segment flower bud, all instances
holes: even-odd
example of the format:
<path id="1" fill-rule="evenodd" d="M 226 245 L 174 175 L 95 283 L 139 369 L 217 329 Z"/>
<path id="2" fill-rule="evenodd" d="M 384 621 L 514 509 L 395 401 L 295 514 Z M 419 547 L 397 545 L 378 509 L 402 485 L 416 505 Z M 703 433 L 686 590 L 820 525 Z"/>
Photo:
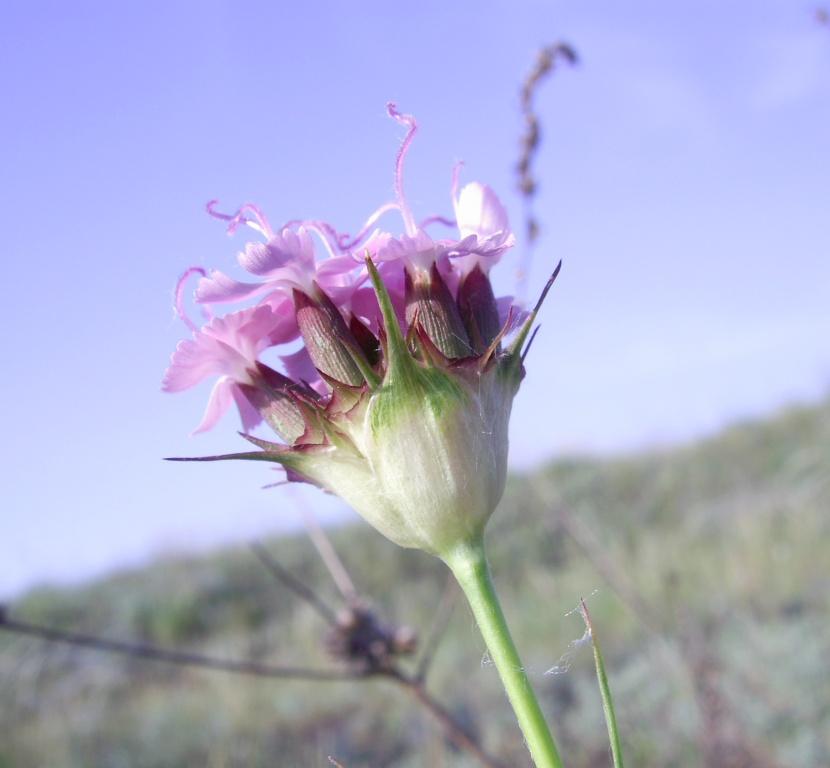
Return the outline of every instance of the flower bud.
<path id="1" fill-rule="evenodd" d="M 380 532 L 401 546 L 422 549 L 446 559 L 459 548 L 477 541 L 503 493 L 506 478 L 509 414 L 522 377 L 531 327 L 558 268 L 530 314 L 512 306 L 502 318 L 487 273 L 514 241 L 503 207 L 490 188 L 470 183 L 454 201 L 461 239 L 434 239 L 418 224 L 402 192 L 403 157 L 415 130 L 414 118 L 389 111 L 410 128 L 396 163 L 396 202 L 379 207 L 355 238 L 337 233 L 330 225 L 312 220 L 276 233 L 258 208 L 247 203 L 233 216 L 208 211 L 229 222 L 229 232 L 245 222 L 262 235 L 267 242 L 245 248 L 239 264 L 264 281 L 244 284 L 218 271 L 188 270 L 202 275 L 195 298 L 210 305 L 263 296 L 258 306 L 216 317 L 200 330 L 185 317 L 177 288 L 177 310 L 194 334 L 175 351 L 163 385 L 170 392 L 188 388 L 210 376 L 219 376 L 200 429 L 209 428 L 234 401 L 247 431 L 264 420 L 285 443 L 280 444 L 243 434 L 259 450 L 194 459 L 204 461 L 235 458 L 279 463 L 291 481 L 307 481 L 342 498 Z M 269 348 L 292 342 L 300 334 L 305 348 L 281 357 L 287 376 L 268 368 L 258 357 Z M 376 219 L 392 206 L 403 215 L 406 233 L 399 237 L 371 231 Z M 320 265 L 315 261 L 309 231 L 321 238 L 330 256 Z M 512 327 L 517 333 L 506 350 L 501 342 Z M 360 243 L 365 259 L 353 251 Z"/>
<path id="2" fill-rule="evenodd" d="M 460 313 L 476 353 L 480 354 L 488 347 L 497 336 L 500 329 L 497 304 L 489 279 L 478 264 L 463 279 L 459 287 L 458 301 Z"/>
<path id="3" fill-rule="evenodd" d="M 347 418 L 338 423 L 340 442 L 334 451 L 312 451 L 297 455 L 273 457 L 345 500 L 378 530 L 400 546 L 418 548 L 439 555 L 480 535 L 504 491 L 508 443 L 508 425 L 512 401 L 518 387 L 518 378 L 507 360 L 476 358 L 453 368 L 431 341 L 422 325 L 417 327 L 420 342 L 433 352 L 420 361 L 412 355 L 400 330 L 389 295 L 370 261 L 369 266 L 384 321 L 386 369 L 382 385 L 350 409 Z"/>
<path id="4" fill-rule="evenodd" d="M 457 306 L 435 263 L 427 270 L 416 269 L 413 276 L 408 268 L 405 273 L 406 285 L 406 313 L 408 323 L 412 324 L 417 318 L 436 347 L 448 358 L 462 358 L 470 354 L 472 350 Z"/>
<path id="5" fill-rule="evenodd" d="M 384 503 L 381 509 L 358 509 L 390 538 L 403 546 L 420 548 L 438 555 L 445 552 L 461 541 L 468 541 L 478 536 L 501 498 L 505 484 L 507 452 L 507 427 L 514 390 L 493 367 L 483 375 L 471 370 L 466 376 L 453 376 L 436 368 L 415 368 L 408 376 L 382 388 L 371 400 L 367 414 L 364 449 L 371 464 L 376 485 Z"/>
<path id="6" fill-rule="evenodd" d="M 354 358 L 354 353 L 357 349 L 357 344 L 338 309 L 326 295 L 318 288 L 314 298 L 299 290 L 294 290 L 294 302 L 296 310 L 297 323 L 310 356 L 316 367 L 324 374 L 339 383 L 358 386 L 364 383 L 364 378 Z"/>
<path id="7" fill-rule="evenodd" d="M 239 384 L 240 389 L 253 407 L 259 412 L 263 419 L 281 438 L 292 443 L 302 436 L 306 430 L 306 425 L 300 405 L 290 391 L 299 388 L 297 384 L 276 371 L 261 363 L 257 363 L 256 384 Z"/>

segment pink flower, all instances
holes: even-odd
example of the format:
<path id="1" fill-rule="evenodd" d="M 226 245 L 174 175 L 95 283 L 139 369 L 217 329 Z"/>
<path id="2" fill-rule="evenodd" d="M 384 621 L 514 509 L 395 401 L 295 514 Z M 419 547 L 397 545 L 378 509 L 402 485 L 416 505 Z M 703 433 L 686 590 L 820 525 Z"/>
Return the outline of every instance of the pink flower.
<path id="1" fill-rule="evenodd" d="M 381 263 L 399 262 L 411 273 L 427 273 L 436 262 L 445 281 L 454 294 L 459 283 L 477 266 L 487 273 L 505 251 L 515 245 L 515 237 L 510 229 L 506 210 L 491 188 L 478 182 L 471 182 L 458 191 L 460 164 L 455 167 L 452 177 L 451 193 L 455 216 L 455 222 L 439 217 L 430 217 L 419 227 L 404 194 L 403 179 L 404 162 L 410 145 L 417 131 L 417 123 L 413 117 L 399 112 L 395 104 L 391 103 L 387 107 L 389 114 L 409 129 L 396 159 L 395 189 L 397 200 L 395 205 L 404 220 L 405 234 L 397 238 L 390 238 L 374 258 Z M 438 222 L 458 226 L 460 239 L 433 239 L 424 230 L 424 223 Z M 390 203 L 381 209 L 388 210 Z"/>
<path id="2" fill-rule="evenodd" d="M 286 328 L 295 329 L 296 323 L 292 311 L 277 312 L 267 303 L 219 317 L 215 317 L 199 330 L 195 331 L 192 339 L 182 341 L 178 344 L 162 382 L 164 392 L 178 392 L 192 387 L 211 377 L 219 377 L 212 390 L 204 416 L 194 433 L 206 431 L 213 427 L 234 400 L 238 406 L 244 429 L 248 432 L 263 419 L 243 391 L 242 385 L 257 385 L 262 377 L 257 364 L 260 353 L 286 336 Z"/>
<path id="3" fill-rule="evenodd" d="M 277 234 L 271 233 L 266 242 L 248 242 L 237 257 L 240 266 L 252 275 L 264 278 L 264 282 L 256 283 L 239 282 L 216 269 L 199 281 L 195 294 L 198 302 L 210 304 L 242 301 L 269 292 L 280 291 L 284 295 L 294 289 L 310 293 L 317 269 L 313 243 L 307 230 L 301 226 L 295 231 L 287 227 Z"/>
<path id="4" fill-rule="evenodd" d="M 473 181 L 458 192 L 458 167 L 453 171 L 451 193 L 456 220 L 434 216 L 418 222 L 404 194 L 403 171 L 407 153 L 418 128 L 414 117 L 399 112 L 391 102 L 387 112 L 407 129 L 395 161 L 395 200 L 380 205 L 353 238 L 318 220 L 292 220 L 276 232 L 258 206 L 246 202 L 232 215 L 218 211 L 214 200 L 206 205 L 209 214 L 226 222 L 229 235 L 245 225 L 261 239 L 246 243 L 236 258 L 241 269 L 258 280 L 243 282 L 221 271 L 188 270 L 176 289 L 176 311 L 195 335 L 178 346 L 164 380 L 164 391 L 181 391 L 209 377 L 218 376 L 198 432 L 211 428 L 234 401 L 237 405 L 246 431 L 264 419 L 281 434 L 296 434 L 297 420 L 305 423 L 307 407 L 327 407 L 329 400 L 345 403 L 343 386 L 356 390 L 376 380 L 382 372 L 374 369 L 389 330 L 382 327 L 376 291 L 370 286 L 366 257 L 374 261 L 401 330 L 420 328 L 427 342 L 450 361 L 485 353 L 504 327 L 511 300 L 494 298 L 488 275 L 490 268 L 514 242 L 504 208 L 490 187 Z M 214 305 L 255 300 L 258 305 L 211 320 L 199 330 L 182 309 L 183 282 L 194 272 L 201 274 L 194 297 L 211 318 Z M 258 358 L 265 349 L 292 341 L 302 335 L 304 347 L 280 357 L 287 377 L 262 365 Z M 395 210 L 403 220 L 404 232 L 396 238 L 376 227 L 381 218 Z M 458 237 L 436 238 L 426 232 L 427 225 L 458 226 Z M 323 247 L 326 257 L 317 261 L 315 247 Z"/>
<path id="5" fill-rule="evenodd" d="M 497 262 L 501 255 L 515 244 L 515 237 L 510 229 L 506 210 L 494 192 L 489 186 L 476 182 L 467 183 L 457 194 L 457 172 L 453 180 L 453 201 L 458 229 L 461 239 L 453 251 L 457 255 L 455 263 L 462 277 L 467 275 L 475 266 L 479 266 L 485 273 Z"/>
<path id="6" fill-rule="evenodd" d="M 464 186 L 454 200 L 454 205 L 457 225 L 462 239 L 474 234 L 479 241 L 497 238 L 502 243 L 510 233 L 506 211 L 493 190 L 489 186 L 476 182 L 471 182 Z"/>
<path id="7" fill-rule="evenodd" d="M 419 271 L 428 272 L 436 260 L 440 252 L 436 243 L 424 230 L 419 230 L 413 235 L 403 235 L 397 238 L 390 238 L 386 244 L 378 253 L 377 260 L 382 263 L 389 263 L 398 262 L 411 271 Z"/>
<path id="8" fill-rule="evenodd" d="M 378 306 L 372 290 L 367 287 L 368 275 L 365 268 L 365 255 L 375 256 L 387 243 L 391 236 L 367 226 L 353 242 L 359 243 L 359 253 L 350 251 L 342 244 L 349 236 L 337 234 L 333 227 L 320 221 L 292 222 L 275 235 L 263 215 L 257 210 L 257 220 L 247 220 L 242 213 L 254 207 L 248 203 L 233 216 L 216 213 L 212 200 L 207 209 L 212 216 L 230 221 L 228 231 L 233 234 L 241 223 L 246 223 L 266 238 L 266 242 L 248 242 L 237 257 L 238 264 L 250 274 L 263 278 L 263 282 L 241 282 L 216 269 L 200 279 L 194 295 L 197 302 L 205 305 L 239 302 L 258 297 L 262 303 L 269 303 L 280 315 L 289 313 L 295 290 L 314 298 L 321 290 L 338 308 L 347 313 L 353 313 L 369 326 L 377 327 Z M 316 261 L 312 233 L 316 234 L 327 252 L 328 258 Z M 294 324 L 292 332 L 280 341 L 289 342 L 300 333 Z"/>

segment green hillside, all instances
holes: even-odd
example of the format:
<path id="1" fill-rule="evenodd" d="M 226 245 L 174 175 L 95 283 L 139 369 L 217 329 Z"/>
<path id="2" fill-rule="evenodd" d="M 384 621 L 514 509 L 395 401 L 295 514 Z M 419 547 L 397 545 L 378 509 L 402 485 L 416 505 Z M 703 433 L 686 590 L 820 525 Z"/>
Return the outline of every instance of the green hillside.
<path id="1" fill-rule="evenodd" d="M 602 642 L 629 766 L 828 766 L 830 758 L 830 402 L 789 410 L 769 420 L 737 425 L 717 436 L 685 447 L 613 459 L 577 458 L 562 459 L 531 475 L 514 477 L 489 529 L 494 575 L 527 667 L 554 725 L 568 767 L 611 765 L 590 651 L 570 644 L 584 633 L 580 618 L 570 612 L 585 595 Z M 345 768 L 365 766 L 475 766 L 473 758 L 449 744 L 442 731 L 408 691 L 388 680 L 317 682 L 249 678 L 84 650 L 0 632 L 0 766 L 33 767 L 328 766 L 330 754 Z M 264 663 L 339 668 L 325 648 L 326 625 L 310 606 L 277 582 L 246 548 L 200 557 L 171 559 L 77 589 L 34 591 L 7 608 L 11 617 L 28 622 Z M 521 738 L 471 617 L 459 602 L 431 667 L 427 686 L 491 754 L 510 766 L 528 765 Z M 332 537 L 354 580 L 384 620 L 427 630 L 444 590 L 445 572 L 440 563 L 420 553 L 400 550 L 363 525 L 334 531 Z M 279 563 L 336 606 L 337 590 L 308 539 L 299 536 L 267 543 Z"/>

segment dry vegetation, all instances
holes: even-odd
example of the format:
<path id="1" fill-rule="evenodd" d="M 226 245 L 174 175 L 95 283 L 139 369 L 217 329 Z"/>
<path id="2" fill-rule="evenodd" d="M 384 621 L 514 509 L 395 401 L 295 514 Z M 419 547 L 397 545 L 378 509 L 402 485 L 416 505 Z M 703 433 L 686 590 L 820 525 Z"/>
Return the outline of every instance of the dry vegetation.
<path id="1" fill-rule="evenodd" d="M 827 621 L 830 589 L 830 403 L 792 410 L 771 420 L 736 426 L 712 439 L 682 448 L 618 459 L 575 458 L 557 461 L 535 474 L 514 478 L 490 529 L 493 566 L 518 643 L 557 731 L 568 766 L 610 766 L 605 728 L 589 649 L 574 649 L 565 674 L 546 675 L 583 631 L 579 615 L 565 615 L 586 595 L 603 646 L 630 766 L 817 766 L 830 764 L 830 634 Z M 346 768 L 365 766 L 473 766 L 473 758 L 453 748 L 433 721 L 404 691 L 388 682 L 298 682 L 249 679 L 96 653 L 0 633 L 0 767 L 328 766 L 330 755 Z M 235 550 L 201 558 L 171 560 L 74 590 L 38 589 L 10 606 L 10 615 L 45 624 L 237 658 L 328 667 L 322 622 L 311 607 L 277 585 L 249 551 Z M 429 687 L 488 749 L 510 766 L 528 764 L 518 730 L 467 610 L 458 605 L 430 672 Z M 445 586 L 443 567 L 423 554 L 399 550 L 363 525 L 336 531 L 333 538 L 358 584 L 388 620 L 427 627 Z M 281 564 L 334 602 L 335 588 L 307 539 L 274 540 L 269 547 Z"/>

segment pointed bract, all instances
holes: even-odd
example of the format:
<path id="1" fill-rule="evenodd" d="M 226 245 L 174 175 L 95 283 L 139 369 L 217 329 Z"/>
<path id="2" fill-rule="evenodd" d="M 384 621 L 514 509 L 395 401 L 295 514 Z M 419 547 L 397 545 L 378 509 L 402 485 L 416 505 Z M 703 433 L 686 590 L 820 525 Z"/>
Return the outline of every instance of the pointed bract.
<path id="1" fill-rule="evenodd" d="M 479 265 L 475 265 L 471 271 L 463 278 L 460 284 L 458 294 L 458 303 L 460 314 L 476 352 L 480 354 L 489 346 L 500 330 L 498 308 L 491 284 L 489 279 Z"/>

